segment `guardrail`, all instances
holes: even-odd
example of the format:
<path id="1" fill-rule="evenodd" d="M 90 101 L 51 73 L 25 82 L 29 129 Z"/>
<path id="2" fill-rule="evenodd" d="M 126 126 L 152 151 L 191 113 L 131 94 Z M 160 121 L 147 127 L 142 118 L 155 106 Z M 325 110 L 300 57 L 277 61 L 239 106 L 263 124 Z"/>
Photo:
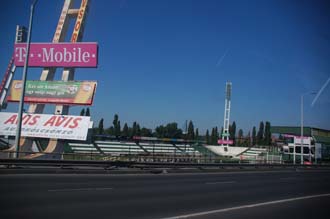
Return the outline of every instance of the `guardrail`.
<path id="1" fill-rule="evenodd" d="M 290 164 L 258 164 L 236 163 L 201 163 L 179 162 L 148 162 L 126 161 L 112 161 L 90 160 L 45 160 L 23 159 L 0 159 L 0 166 L 2 165 L 8 168 L 20 166 L 59 167 L 97 167 L 106 169 L 115 167 L 136 168 L 187 168 L 191 167 L 196 168 L 330 168 L 330 164 L 316 164 L 312 165 Z"/>

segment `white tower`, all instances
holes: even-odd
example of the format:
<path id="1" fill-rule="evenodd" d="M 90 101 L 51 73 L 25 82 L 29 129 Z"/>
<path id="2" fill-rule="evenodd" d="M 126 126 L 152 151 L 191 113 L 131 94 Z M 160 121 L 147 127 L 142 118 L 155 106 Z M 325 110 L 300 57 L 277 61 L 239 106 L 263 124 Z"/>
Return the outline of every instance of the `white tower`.
<path id="1" fill-rule="evenodd" d="M 228 146 L 229 136 L 230 136 L 229 131 L 229 123 L 230 115 L 231 101 L 231 97 L 232 83 L 230 82 L 226 82 L 226 89 L 225 104 L 224 117 L 224 121 L 222 137 L 222 144 L 220 145 L 224 146 L 224 145 Z M 225 144 L 223 143 L 226 142 Z"/>

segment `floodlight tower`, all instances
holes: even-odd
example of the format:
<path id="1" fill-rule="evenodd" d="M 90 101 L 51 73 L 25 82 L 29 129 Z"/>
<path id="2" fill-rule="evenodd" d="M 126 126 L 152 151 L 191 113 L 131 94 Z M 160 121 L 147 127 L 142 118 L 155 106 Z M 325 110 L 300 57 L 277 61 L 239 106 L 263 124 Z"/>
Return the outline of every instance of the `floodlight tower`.
<path id="1" fill-rule="evenodd" d="M 226 91 L 225 102 L 224 119 L 223 131 L 222 136 L 222 144 L 221 145 L 224 146 L 224 145 L 228 146 L 229 136 L 229 121 L 230 117 L 231 101 L 231 97 L 232 83 L 230 82 L 226 82 Z M 223 144 L 224 142 L 228 142 L 225 144 Z"/>

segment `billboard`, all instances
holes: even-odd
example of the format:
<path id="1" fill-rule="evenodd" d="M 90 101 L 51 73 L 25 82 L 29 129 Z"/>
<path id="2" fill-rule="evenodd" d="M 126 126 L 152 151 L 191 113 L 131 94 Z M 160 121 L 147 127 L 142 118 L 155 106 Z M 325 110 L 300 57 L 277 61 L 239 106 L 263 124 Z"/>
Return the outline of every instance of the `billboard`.
<path id="1" fill-rule="evenodd" d="M 30 46 L 29 59 L 28 66 L 31 67 L 97 67 L 98 53 L 98 47 L 97 43 L 31 43 Z M 20 66 L 24 66 L 26 55 L 26 43 L 16 43 L 14 49 L 15 65 L 19 67 Z"/>
<path id="2" fill-rule="evenodd" d="M 22 128 L 21 137 L 29 137 L 50 138 L 59 139 L 82 140 L 86 140 L 87 136 L 88 129 L 90 124 L 90 117 L 81 116 L 59 115 L 37 114 L 25 114 L 24 112 L 22 119 Z M 17 127 L 17 113 L 12 113 L 2 112 L 0 115 L 0 135 L 4 135 L 15 136 Z"/>
<path id="3" fill-rule="evenodd" d="M 93 101 L 94 94 L 96 89 L 97 82 L 93 81 L 34 81 L 26 81 L 26 88 L 25 93 L 24 102 L 29 103 L 45 103 L 50 104 L 73 105 L 92 105 Z M 19 102 L 20 100 L 22 89 L 22 81 L 18 80 L 13 80 L 9 95 L 7 101 L 12 102 Z"/>

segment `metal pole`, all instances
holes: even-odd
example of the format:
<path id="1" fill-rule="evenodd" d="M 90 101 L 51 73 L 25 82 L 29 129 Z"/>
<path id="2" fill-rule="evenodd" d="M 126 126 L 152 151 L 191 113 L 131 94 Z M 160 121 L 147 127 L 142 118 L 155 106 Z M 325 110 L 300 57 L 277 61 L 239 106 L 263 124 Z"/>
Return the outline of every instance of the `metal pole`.
<path id="1" fill-rule="evenodd" d="M 296 148 L 296 144 L 294 141 L 293 148 L 293 164 L 296 164 L 296 153 L 295 152 Z M 290 151 L 290 146 L 289 148 L 289 153 Z"/>
<path id="2" fill-rule="evenodd" d="M 304 133 L 303 128 L 303 95 L 301 95 L 301 164 L 303 164 L 303 131 Z"/>
<path id="3" fill-rule="evenodd" d="M 21 134 L 22 117 L 24 105 L 25 88 L 26 82 L 26 78 L 28 66 L 29 53 L 30 47 L 31 34 L 32 30 L 33 17 L 34 11 L 34 7 L 37 2 L 37 0 L 34 0 L 34 1 L 31 6 L 30 11 L 29 27 L 28 32 L 27 40 L 26 53 L 26 57 L 24 66 L 23 70 L 22 85 L 22 89 L 19 106 L 18 117 L 18 122 L 17 126 L 15 142 L 16 154 L 15 158 L 19 158 L 19 149 Z"/>

